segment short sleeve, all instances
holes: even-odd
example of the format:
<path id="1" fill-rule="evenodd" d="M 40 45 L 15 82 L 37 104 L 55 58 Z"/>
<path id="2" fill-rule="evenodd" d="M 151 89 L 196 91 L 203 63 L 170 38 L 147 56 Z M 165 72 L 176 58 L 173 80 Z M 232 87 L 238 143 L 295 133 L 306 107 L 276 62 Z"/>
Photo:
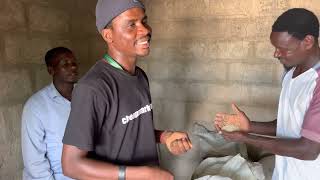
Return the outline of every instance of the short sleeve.
<path id="1" fill-rule="evenodd" d="M 71 106 L 71 110 L 70 114 L 65 131 L 63 142 L 65 144 L 72 145 L 77 147 L 83 150 L 90 151 L 94 150 L 95 138 L 99 132 L 102 122 L 101 120 L 107 107 L 106 101 L 98 94 L 99 92 L 92 87 L 88 85 L 84 84 L 78 84 L 73 91 L 72 95 Z"/>
<path id="2" fill-rule="evenodd" d="M 303 124 L 302 126 L 301 135 L 306 138 L 320 143 L 320 80 L 319 77 L 316 81 L 316 86 L 314 90 L 313 96 L 308 109 L 305 115 Z"/>

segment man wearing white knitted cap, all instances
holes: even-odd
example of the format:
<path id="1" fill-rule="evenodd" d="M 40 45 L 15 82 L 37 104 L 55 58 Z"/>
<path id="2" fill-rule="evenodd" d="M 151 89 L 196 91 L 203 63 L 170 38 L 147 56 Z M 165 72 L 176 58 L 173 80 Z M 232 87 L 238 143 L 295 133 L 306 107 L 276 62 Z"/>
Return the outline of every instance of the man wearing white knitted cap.
<path id="1" fill-rule="evenodd" d="M 139 0 L 98 0 L 96 8 L 96 22 L 97 28 L 108 46 L 107 52 L 102 59 L 97 62 L 78 83 L 73 93 L 70 115 L 63 140 L 64 145 L 62 159 L 62 163 L 64 174 L 75 179 L 157 179 L 173 179 L 173 175 L 169 172 L 158 168 L 159 164 L 156 143 L 165 144 L 169 151 L 176 155 L 181 154 L 189 150 L 192 146 L 187 134 L 183 132 L 166 131 L 154 130 L 151 98 L 147 76 L 142 69 L 136 66 L 137 58 L 148 55 L 150 50 L 151 29 L 147 22 L 144 5 Z"/>

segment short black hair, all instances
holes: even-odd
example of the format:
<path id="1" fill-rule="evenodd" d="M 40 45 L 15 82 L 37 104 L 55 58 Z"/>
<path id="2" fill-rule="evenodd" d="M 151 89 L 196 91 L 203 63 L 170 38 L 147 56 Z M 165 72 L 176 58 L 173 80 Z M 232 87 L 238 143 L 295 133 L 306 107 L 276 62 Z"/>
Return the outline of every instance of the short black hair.
<path id="1" fill-rule="evenodd" d="M 300 40 L 303 40 L 307 35 L 311 35 L 318 39 L 319 35 L 319 21 L 316 15 L 312 12 L 306 9 L 302 8 L 294 8 L 288 10 L 279 16 L 272 26 L 272 32 L 286 32 L 296 38 Z"/>
<path id="2" fill-rule="evenodd" d="M 52 66 L 52 61 L 59 55 L 65 53 L 71 53 L 73 52 L 69 49 L 65 47 L 56 47 L 52 49 L 51 49 L 48 51 L 47 52 L 45 56 L 45 62 L 47 66 Z"/>

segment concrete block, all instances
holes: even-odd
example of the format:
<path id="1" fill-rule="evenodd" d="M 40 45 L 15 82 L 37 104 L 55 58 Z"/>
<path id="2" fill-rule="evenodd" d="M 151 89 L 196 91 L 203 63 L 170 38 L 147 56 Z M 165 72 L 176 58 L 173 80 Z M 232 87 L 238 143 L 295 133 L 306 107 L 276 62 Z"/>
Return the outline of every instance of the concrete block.
<path id="1" fill-rule="evenodd" d="M 206 0 L 187 0 L 189 1 L 181 0 L 177 0 L 173 1 L 169 0 L 166 0 L 166 3 L 168 18 L 178 19 L 182 19 L 199 18 L 204 16 L 207 8 L 205 1 Z"/>
<path id="2" fill-rule="evenodd" d="M 169 82 L 164 84 L 163 84 L 165 88 L 165 94 L 161 94 L 162 98 L 169 99 L 177 101 L 184 101 L 192 99 L 196 99 L 200 97 L 199 96 L 203 95 L 203 93 L 196 92 L 199 90 L 205 91 L 207 89 L 205 88 L 201 88 L 200 90 L 200 84 L 198 84 L 199 86 L 194 85 L 196 84 L 175 83 L 173 82 Z"/>
<path id="3" fill-rule="evenodd" d="M 1 179 L 17 179 L 21 178 L 22 170 L 23 166 L 22 165 L 21 148 L 20 143 L 21 145 L 20 136 L 21 120 L 22 104 L 11 106 L 5 106 L 0 107 L 0 123 L 1 125 L 0 130 L 2 135 L 1 136 L 5 135 L 4 141 L 0 142 L 0 166 L 1 164 L 0 173 Z"/>
<path id="4" fill-rule="evenodd" d="M 212 42 L 208 42 L 208 49 L 207 53 L 210 58 L 213 59 L 243 59 L 247 57 L 248 57 L 250 48 L 250 43 L 245 41 L 236 41 L 224 42 L 220 42 L 210 41 Z"/>
<path id="5" fill-rule="evenodd" d="M 185 100 L 187 101 L 196 102 L 202 102 L 206 100 L 207 99 L 208 89 L 208 84 L 199 82 L 197 83 L 190 83 L 190 82 L 183 85 L 184 88 L 183 89 L 180 93 L 185 92 L 186 92 L 186 96 Z"/>
<path id="6" fill-rule="evenodd" d="M 190 25 L 191 25 L 195 22 L 189 21 L 151 21 L 153 22 L 149 22 L 149 24 L 152 28 L 152 38 L 155 39 L 175 39 L 184 38 L 188 37 L 188 32 Z"/>
<path id="7" fill-rule="evenodd" d="M 286 71 L 284 67 L 281 63 L 278 63 L 274 65 L 275 69 L 274 67 L 275 71 L 275 75 L 274 80 L 275 84 L 278 84 L 276 85 L 281 86 L 282 82 L 282 80 L 284 76 L 285 71 Z"/>
<path id="8" fill-rule="evenodd" d="M 137 62 L 137 66 L 139 66 L 147 75 L 150 83 L 149 71 L 148 64 L 147 62 L 142 60 L 138 60 Z"/>
<path id="9" fill-rule="evenodd" d="M 74 8 L 77 9 L 78 12 L 89 13 L 93 15 L 95 15 L 95 10 L 97 1 L 86 1 L 84 4 L 84 1 L 80 0 L 74 0 Z"/>
<path id="10" fill-rule="evenodd" d="M 243 39 L 246 38 L 248 33 L 246 25 L 250 20 L 251 19 L 237 18 L 229 18 L 224 19 L 207 19 L 202 22 L 199 22 L 205 27 L 199 27 L 199 29 L 196 29 L 203 33 L 202 37 L 205 38 L 212 38 L 216 40 L 232 40 L 239 41 L 239 39 Z"/>
<path id="11" fill-rule="evenodd" d="M 218 0 L 214 1 L 206 1 L 208 6 L 207 10 L 207 14 L 214 17 L 220 17 L 224 18 L 226 17 L 241 18 L 256 15 L 256 11 L 257 7 L 254 7 L 254 1 L 252 0 L 245 0 L 231 1 Z"/>
<path id="12" fill-rule="evenodd" d="M 82 43 L 87 41 L 87 39 L 72 39 L 72 44 L 71 46 L 75 56 L 80 64 L 87 63 L 89 60 L 89 44 L 87 43 Z"/>
<path id="13" fill-rule="evenodd" d="M 162 101 L 162 110 L 161 115 L 160 115 L 158 120 L 161 121 L 157 123 L 164 125 L 162 127 L 162 128 L 170 130 L 184 130 L 186 127 L 188 123 L 187 120 L 188 117 L 186 115 L 186 105 L 184 102 L 168 101 Z"/>
<path id="14" fill-rule="evenodd" d="M 277 17 L 278 16 L 264 16 L 266 17 L 253 18 L 246 20 L 248 21 L 243 22 L 243 25 L 246 32 L 246 37 L 250 39 L 257 40 L 261 40 L 268 41 L 269 39 L 272 28 L 272 26 Z"/>
<path id="15" fill-rule="evenodd" d="M 23 104 L 18 104 L 18 105 L 10 106 L 4 106 L 0 107 L 0 112 L 2 115 L 4 126 L 1 126 L 3 132 L 4 131 L 5 133 L 5 143 L 7 144 L 16 143 L 20 143 L 20 139 L 21 123 L 21 117 Z"/>
<path id="16" fill-rule="evenodd" d="M 165 129 L 167 125 L 162 123 L 161 118 L 163 110 L 163 104 L 161 100 L 157 99 L 152 99 L 153 118 L 154 122 L 155 129 L 157 129 L 161 130 Z"/>
<path id="17" fill-rule="evenodd" d="M 95 14 L 91 14 L 87 12 L 88 13 L 76 13 L 72 14 L 71 22 L 71 26 L 72 36 L 75 37 L 79 37 L 81 38 L 85 36 L 92 35 L 100 36 L 100 35 L 96 27 L 96 25 Z M 82 3 L 85 4 L 87 3 Z"/>
<path id="18" fill-rule="evenodd" d="M 19 99 L 23 99 L 23 100 L 30 96 L 31 92 L 31 82 L 30 75 L 26 70 L 16 69 L 12 69 L 12 70 L 5 72 L 0 72 L 0 87 L 2 87 L 0 93 L 0 98 L 1 96 L 0 102 L 7 102 L 14 99 L 14 100 Z"/>
<path id="19" fill-rule="evenodd" d="M 181 20 L 181 19 L 169 21 L 153 21 L 149 23 L 153 29 L 153 35 L 154 39 L 185 39 L 206 38 L 228 39 L 232 38 L 236 39 L 243 38 L 247 36 L 246 26 L 242 25 L 249 21 L 245 19 L 209 19 L 203 18 L 201 19 L 185 19 Z"/>
<path id="20" fill-rule="evenodd" d="M 60 46 L 68 48 L 71 50 L 72 50 L 72 41 L 68 39 L 51 39 L 50 42 L 51 47 L 60 47 Z"/>
<path id="21" fill-rule="evenodd" d="M 316 0 L 288 0 L 289 2 L 289 7 L 292 8 L 296 7 L 307 8 L 307 9 L 312 11 L 317 14 L 318 18 L 320 15 L 320 1 Z"/>
<path id="22" fill-rule="evenodd" d="M 89 45 L 89 59 L 85 60 L 87 61 L 88 64 L 89 62 L 93 64 L 97 61 L 103 58 L 103 57 L 107 50 L 107 46 L 105 41 L 100 36 L 96 36 L 93 38 L 91 38 L 87 40 Z"/>
<path id="23" fill-rule="evenodd" d="M 228 66 L 226 63 L 221 63 L 214 61 L 213 61 L 206 63 L 202 63 L 198 61 L 200 60 L 196 60 L 189 63 L 185 64 L 187 71 L 185 75 L 185 78 L 189 80 L 209 81 L 213 80 L 214 81 L 222 81 L 227 80 L 227 76 Z"/>
<path id="24" fill-rule="evenodd" d="M 207 42 L 204 40 L 188 40 L 162 39 L 156 39 L 151 41 L 151 51 L 149 55 L 141 59 L 147 59 L 148 62 L 152 60 L 157 62 L 166 63 L 178 61 L 185 61 L 187 60 L 191 61 L 200 60 L 203 62 L 210 61 L 205 57 L 207 49 Z"/>
<path id="25" fill-rule="evenodd" d="M 70 11 L 72 9 L 78 9 L 76 8 L 75 7 L 75 1 L 73 0 L 68 1 L 62 0 L 19 0 L 28 6 L 33 5 L 38 5 L 44 7 L 53 8 L 62 10 L 66 11 Z M 86 4 L 88 3 L 84 3 L 82 4 Z"/>
<path id="26" fill-rule="evenodd" d="M 61 10 L 57 9 L 43 7 L 35 5 L 34 5 L 32 6 L 31 6 L 28 12 L 28 17 L 30 22 L 29 26 L 31 30 L 47 32 L 60 34 L 61 33 L 65 33 L 69 32 L 70 26 L 70 15 L 67 13 Z"/>
<path id="27" fill-rule="evenodd" d="M 222 105 L 210 103 L 208 103 L 205 101 L 197 103 L 187 103 L 187 111 L 186 111 L 188 119 L 189 119 L 189 127 L 192 127 L 193 123 L 198 122 L 206 122 L 206 124 L 213 125 L 212 123 L 213 123 L 215 116 L 216 113 L 221 112 L 226 112 L 227 110 L 226 105 Z"/>
<path id="28" fill-rule="evenodd" d="M 231 1 L 218 0 L 214 1 L 206 1 L 207 3 L 207 15 L 215 17 L 224 18 L 246 18 L 251 17 L 266 16 L 273 15 L 274 11 L 280 10 L 286 7 L 287 4 L 286 4 L 284 0 L 245 0 Z"/>
<path id="29" fill-rule="evenodd" d="M 248 117 L 249 117 L 251 121 L 263 122 L 267 122 L 275 120 L 277 117 L 277 106 L 245 106 L 239 105 L 238 107 L 244 112 L 245 112 Z"/>
<path id="30" fill-rule="evenodd" d="M 272 83 L 273 81 L 273 68 L 272 64 L 253 64 L 235 63 L 231 63 L 230 66 L 229 77 L 231 81 L 251 82 L 256 83 Z"/>
<path id="31" fill-rule="evenodd" d="M 178 59 L 176 58 L 181 56 L 179 55 L 182 54 L 177 52 L 181 49 L 180 46 L 180 41 L 178 40 L 170 40 L 166 39 L 164 40 L 154 39 L 152 36 L 151 45 L 151 50 L 148 56 L 143 57 L 139 58 L 142 59 L 148 62 L 154 61 L 159 62 L 166 63 L 173 60 Z"/>
<path id="32" fill-rule="evenodd" d="M 278 103 L 279 98 L 281 90 L 281 86 L 260 85 L 259 85 L 253 85 L 249 87 L 250 97 L 253 103 L 255 104 L 276 106 Z"/>
<path id="33" fill-rule="evenodd" d="M 164 82 L 152 80 L 150 82 L 150 88 L 151 96 L 153 100 L 158 100 L 163 98 L 167 92 L 165 89 Z"/>
<path id="34" fill-rule="evenodd" d="M 153 62 L 148 62 L 150 71 L 150 78 L 155 79 L 166 79 L 168 78 L 169 70 L 168 66 L 167 64 L 160 61 L 151 61 Z M 176 71 L 173 71 L 169 73 L 173 73 Z"/>
<path id="35" fill-rule="evenodd" d="M 152 97 L 156 99 L 168 99 L 176 101 L 202 101 L 206 99 L 207 91 L 207 85 L 202 83 L 194 83 L 174 82 L 159 82 L 153 81 L 150 83 L 151 93 Z"/>
<path id="36" fill-rule="evenodd" d="M 25 11 L 23 6 L 21 2 L 17 1 L 4 0 L 1 2 L 0 13 L 0 30 L 8 30 L 19 27 L 25 26 L 26 22 L 24 21 L 26 20 L 24 14 Z"/>
<path id="37" fill-rule="evenodd" d="M 52 76 L 50 76 L 47 70 L 47 69 L 46 65 L 41 65 L 43 66 L 38 66 L 35 70 L 34 68 L 35 78 L 35 86 L 36 84 L 35 89 L 36 87 L 35 91 L 37 91 L 41 89 L 46 86 L 52 82 Z"/>
<path id="38" fill-rule="evenodd" d="M 256 53 L 255 53 L 257 58 L 265 59 L 269 60 L 273 58 L 274 58 L 274 53 L 275 49 L 270 42 L 271 41 L 265 41 L 263 42 L 258 42 L 255 44 L 256 48 Z"/>
<path id="39" fill-rule="evenodd" d="M 232 84 L 212 84 L 208 85 L 208 102 L 209 102 L 217 104 L 225 103 L 229 104 L 234 103 L 248 104 L 249 102 L 249 89 L 247 85 L 243 84 L 234 83 Z"/>
<path id="40" fill-rule="evenodd" d="M 36 37 L 30 38 L 23 35 L 9 35 L 4 38 L 5 50 L 5 54 L 6 60 L 10 62 L 11 63 L 29 63 L 44 64 L 44 56 L 48 49 L 52 47 L 49 39 L 42 37 Z"/>
<path id="41" fill-rule="evenodd" d="M 151 0 L 147 0 L 143 2 L 146 8 L 146 13 L 148 17 L 148 21 L 149 20 L 155 21 L 154 20 L 166 19 L 170 18 L 168 14 L 169 14 L 168 3 L 170 3 L 170 2 L 166 0 L 156 1 Z"/>

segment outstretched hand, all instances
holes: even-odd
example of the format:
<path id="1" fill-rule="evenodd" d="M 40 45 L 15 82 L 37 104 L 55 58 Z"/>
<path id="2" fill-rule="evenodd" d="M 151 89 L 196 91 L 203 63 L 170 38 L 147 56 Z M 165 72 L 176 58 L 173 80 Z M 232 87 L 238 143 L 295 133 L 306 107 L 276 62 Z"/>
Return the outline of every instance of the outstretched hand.
<path id="1" fill-rule="evenodd" d="M 237 131 L 248 132 L 250 128 L 250 121 L 249 119 L 244 112 L 239 109 L 235 104 L 232 104 L 232 108 L 235 113 L 235 114 L 218 113 L 216 114 L 214 124 L 216 128 L 219 132 L 222 130 L 230 132 L 235 131 Z"/>

